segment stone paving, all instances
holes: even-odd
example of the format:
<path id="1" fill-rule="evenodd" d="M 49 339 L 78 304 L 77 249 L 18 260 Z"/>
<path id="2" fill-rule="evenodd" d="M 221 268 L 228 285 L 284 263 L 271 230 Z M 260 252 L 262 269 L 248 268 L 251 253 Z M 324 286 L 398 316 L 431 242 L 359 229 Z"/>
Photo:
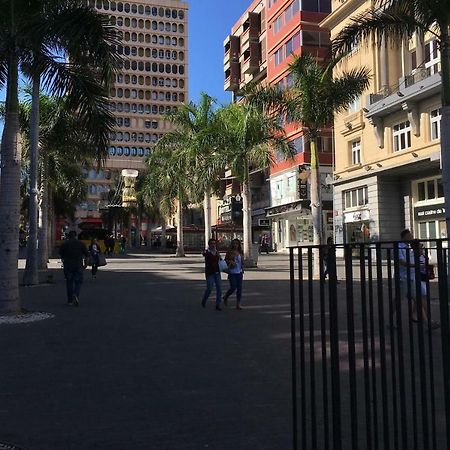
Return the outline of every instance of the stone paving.
<path id="1" fill-rule="evenodd" d="M 133 449 L 180 450 L 283 450 L 291 448 L 290 351 L 288 260 L 285 256 L 262 256 L 257 270 L 247 272 L 244 287 L 245 311 L 236 311 L 231 300 L 228 310 L 215 312 L 212 298 L 205 311 L 199 306 L 203 288 L 202 259 L 194 255 L 180 260 L 171 256 L 140 255 L 110 260 L 107 268 L 102 268 L 96 280 L 91 280 L 87 271 L 79 308 L 66 307 L 62 274 L 57 261 L 50 263 L 56 284 L 22 289 L 23 305 L 26 309 L 54 314 L 54 318 L 34 323 L 0 326 L 0 442 L 11 442 L 30 450 Z"/>

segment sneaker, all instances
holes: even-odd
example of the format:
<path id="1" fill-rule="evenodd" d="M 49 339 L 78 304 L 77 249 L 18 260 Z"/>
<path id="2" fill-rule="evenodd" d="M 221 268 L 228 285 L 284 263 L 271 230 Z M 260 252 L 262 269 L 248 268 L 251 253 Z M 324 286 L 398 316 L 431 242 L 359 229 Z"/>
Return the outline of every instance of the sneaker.
<path id="1" fill-rule="evenodd" d="M 204 301 L 202 301 L 201 304 L 202 307 L 205 308 L 206 308 L 206 302 Z"/>
<path id="2" fill-rule="evenodd" d="M 243 310 L 244 308 L 239 304 L 237 304 L 236 307 L 237 310 Z"/>
<path id="3" fill-rule="evenodd" d="M 73 297 L 73 305 L 77 307 L 79 306 L 79 300 L 77 296 L 75 294 Z"/>
<path id="4" fill-rule="evenodd" d="M 224 296 L 222 300 L 223 300 L 223 302 L 224 306 L 228 306 L 228 298 Z"/>
<path id="5" fill-rule="evenodd" d="M 74 302 L 72 301 L 68 301 L 67 304 L 67 306 L 74 306 Z"/>
<path id="6" fill-rule="evenodd" d="M 216 305 L 215 309 L 218 311 L 222 311 L 222 309 L 220 305 Z"/>

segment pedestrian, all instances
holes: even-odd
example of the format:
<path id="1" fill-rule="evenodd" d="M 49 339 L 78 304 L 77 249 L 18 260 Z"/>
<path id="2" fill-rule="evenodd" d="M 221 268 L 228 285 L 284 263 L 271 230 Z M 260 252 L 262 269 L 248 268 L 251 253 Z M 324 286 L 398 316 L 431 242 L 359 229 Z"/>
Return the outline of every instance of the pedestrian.
<path id="1" fill-rule="evenodd" d="M 411 245 L 414 241 L 414 237 L 409 229 L 405 229 L 401 234 L 401 238 L 402 242 L 399 243 L 399 272 L 401 291 L 401 296 L 411 301 L 410 319 L 414 322 L 418 322 L 417 300 L 416 277 L 416 268 L 419 267 L 419 273 L 427 270 L 426 266 L 422 268 L 420 252 L 420 247 L 417 248 L 415 252 Z M 426 324 L 428 321 L 428 316 L 426 298 L 427 294 L 426 283 L 420 282 L 420 291 L 422 307 L 422 319 Z M 432 329 L 438 328 L 439 324 L 433 321 L 431 324 Z M 415 253 L 419 255 L 416 263 Z M 423 255 L 422 260 L 424 266 L 425 256 Z M 417 242 L 413 245 L 419 245 Z"/>
<path id="2" fill-rule="evenodd" d="M 323 260 L 325 268 L 324 273 L 324 279 L 330 276 L 330 269 L 336 260 L 336 249 L 334 243 L 333 237 L 329 236 L 327 239 L 327 244 L 324 249 L 323 256 Z M 339 283 L 337 279 L 337 270 L 335 270 L 334 277 L 334 282 Z"/>
<path id="3" fill-rule="evenodd" d="M 89 248 L 90 257 L 92 266 L 91 273 L 92 271 L 92 278 L 96 280 L 96 275 L 98 270 L 99 264 L 100 247 L 99 246 L 97 242 L 96 238 L 92 239 Z"/>
<path id="4" fill-rule="evenodd" d="M 115 238 L 113 234 L 111 234 L 109 240 L 109 255 L 114 255 L 115 251 Z"/>
<path id="5" fill-rule="evenodd" d="M 127 239 L 123 234 L 120 240 L 120 251 L 123 256 L 126 252 L 126 247 Z"/>
<path id="6" fill-rule="evenodd" d="M 76 231 L 70 231 L 68 237 L 61 246 L 59 253 L 63 264 L 64 274 L 66 279 L 67 297 L 68 306 L 79 306 L 79 299 L 81 287 L 83 280 L 83 272 L 87 265 L 87 258 L 90 256 L 85 244 L 77 239 Z"/>
<path id="7" fill-rule="evenodd" d="M 222 294 L 221 283 L 221 277 L 219 265 L 221 258 L 219 251 L 217 249 L 217 244 L 215 239 L 210 239 L 208 242 L 208 248 L 203 253 L 205 260 L 205 266 L 206 288 L 201 302 L 203 309 L 205 307 L 212 290 L 214 284 L 216 288 L 216 310 L 221 311 L 221 298 Z"/>
<path id="8" fill-rule="evenodd" d="M 259 253 L 261 254 L 264 252 L 268 255 L 270 250 L 269 239 L 268 235 L 265 233 L 261 236 L 260 241 L 260 249 Z"/>
<path id="9" fill-rule="evenodd" d="M 226 255 L 225 260 L 228 266 L 228 276 L 230 287 L 223 298 L 224 304 L 226 307 L 228 304 L 228 299 L 236 290 L 236 296 L 237 300 L 236 305 L 236 309 L 241 310 L 242 308 L 241 302 L 242 296 L 243 274 L 243 254 L 240 239 L 234 239 L 231 243 L 231 245 Z"/>

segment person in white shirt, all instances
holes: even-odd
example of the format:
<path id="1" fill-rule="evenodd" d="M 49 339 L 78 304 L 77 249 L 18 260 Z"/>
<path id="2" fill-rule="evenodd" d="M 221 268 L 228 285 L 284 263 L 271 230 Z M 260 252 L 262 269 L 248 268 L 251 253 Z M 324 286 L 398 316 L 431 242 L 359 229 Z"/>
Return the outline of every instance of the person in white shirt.
<path id="1" fill-rule="evenodd" d="M 418 321 L 417 305 L 416 272 L 416 267 L 419 265 L 420 272 L 426 271 L 425 262 L 425 258 L 417 258 L 417 264 L 416 262 L 415 253 L 410 243 L 415 240 L 410 230 L 407 229 L 401 232 L 401 241 L 399 245 L 399 272 L 401 287 L 401 297 L 412 301 L 412 305 L 411 318 L 414 322 Z M 420 284 L 422 307 L 422 317 L 424 322 L 428 324 L 427 297 L 427 283 L 421 281 Z M 436 328 L 439 326 L 436 322 L 432 322 L 432 328 Z"/>

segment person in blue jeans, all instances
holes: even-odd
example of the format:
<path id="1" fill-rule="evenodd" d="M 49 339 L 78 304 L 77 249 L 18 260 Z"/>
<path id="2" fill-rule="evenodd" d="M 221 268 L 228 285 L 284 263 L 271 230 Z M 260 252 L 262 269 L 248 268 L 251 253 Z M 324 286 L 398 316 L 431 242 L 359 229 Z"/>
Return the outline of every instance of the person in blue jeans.
<path id="1" fill-rule="evenodd" d="M 208 248 L 203 253 L 205 260 L 206 289 L 201 302 L 203 308 L 206 308 L 206 303 L 212 291 L 214 283 L 216 287 L 216 310 L 221 311 L 221 277 L 219 265 L 219 262 L 221 258 L 217 248 L 216 242 L 213 238 L 208 241 Z"/>
<path id="2" fill-rule="evenodd" d="M 236 305 L 236 309 L 241 310 L 242 308 L 241 302 L 242 296 L 243 272 L 243 254 L 240 239 L 234 239 L 226 255 L 225 260 L 228 266 L 228 276 L 230 287 L 223 299 L 225 307 L 228 305 L 228 299 L 235 291 L 237 300 Z"/>
<path id="3" fill-rule="evenodd" d="M 81 287 L 83 280 L 83 272 L 87 265 L 87 259 L 89 255 L 88 250 L 83 242 L 77 240 L 77 235 L 75 231 L 70 231 L 68 238 L 62 245 L 59 252 L 63 264 L 64 274 L 66 279 L 67 301 L 68 305 L 73 306 L 79 306 L 79 299 Z"/>

